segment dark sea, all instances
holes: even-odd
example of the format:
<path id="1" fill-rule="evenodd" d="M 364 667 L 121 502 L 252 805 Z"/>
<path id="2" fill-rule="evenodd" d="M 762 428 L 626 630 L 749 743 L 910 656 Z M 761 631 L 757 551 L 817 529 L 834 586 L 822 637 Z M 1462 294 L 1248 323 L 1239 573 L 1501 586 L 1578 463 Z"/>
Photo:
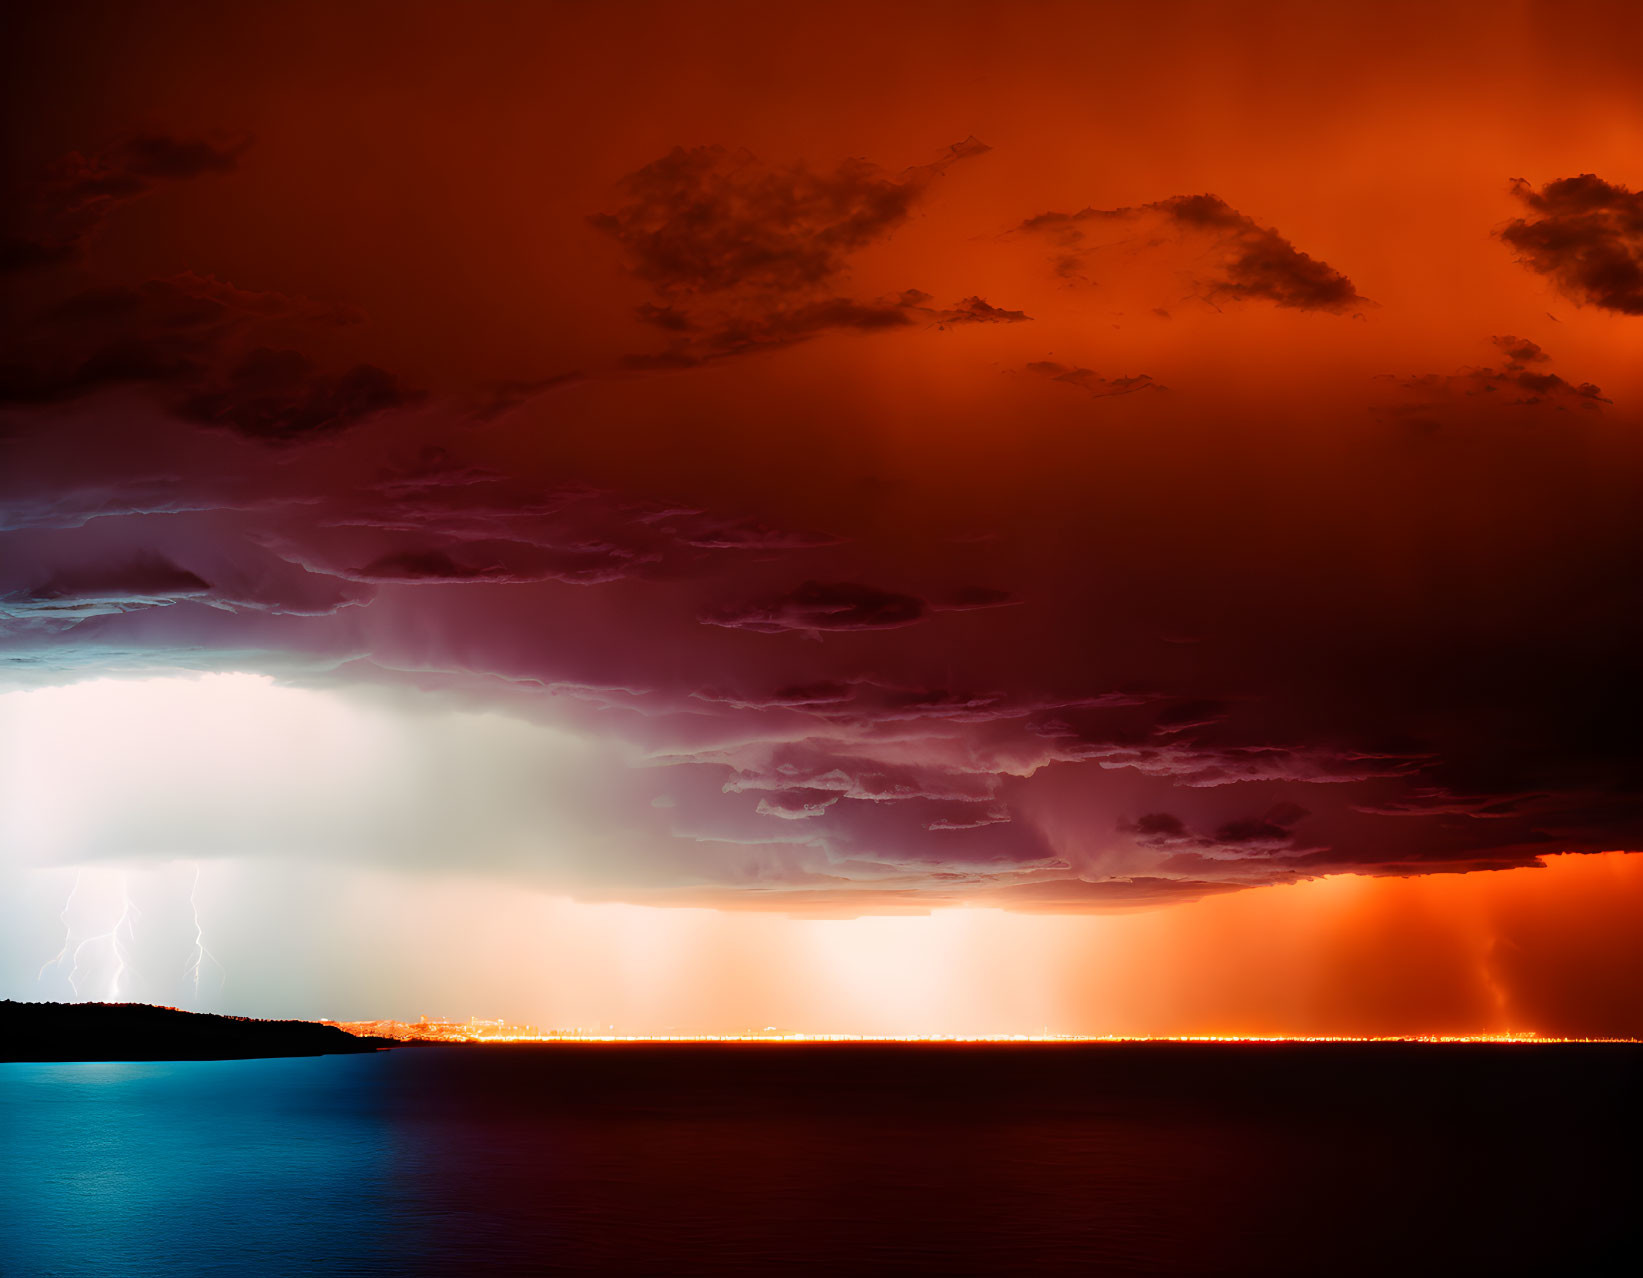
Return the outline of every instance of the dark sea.
<path id="1" fill-rule="evenodd" d="M 376 1055 L 224 1062 L 0 1065 L 0 1273 L 7 1275 L 508 1274 L 599 1271 L 647 1274 L 932 1273 L 1287 1274 L 1482 1272 L 1629 1273 L 1643 1250 L 1643 1048 L 1621 1045 L 877 1045 L 414 1046 Z"/>

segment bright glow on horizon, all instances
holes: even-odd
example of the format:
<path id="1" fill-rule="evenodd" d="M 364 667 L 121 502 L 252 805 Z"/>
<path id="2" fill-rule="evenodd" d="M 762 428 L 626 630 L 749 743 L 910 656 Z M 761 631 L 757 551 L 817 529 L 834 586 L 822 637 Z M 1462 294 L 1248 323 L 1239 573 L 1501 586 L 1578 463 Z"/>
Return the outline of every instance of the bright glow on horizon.
<path id="1" fill-rule="evenodd" d="M 879 1037 L 952 1036 L 1292 1037 L 1626 1033 L 1643 1025 L 1635 977 L 1643 967 L 1643 855 L 1549 857 L 1549 868 L 1402 879 L 1338 876 L 1145 910 L 1075 916 L 970 908 L 838 919 L 570 898 L 553 880 L 573 859 L 579 743 L 564 733 L 483 713 L 408 713 L 371 697 L 281 686 L 252 675 L 190 678 L 100 681 L 0 695 L 0 816 L 7 858 L 0 868 L 0 994 L 14 998 L 129 999 L 241 1014 L 358 1020 L 477 1016 L 636 1035 L 784 1032 Z M 524 792 L 497 790 L 498 766 L 548 796 L 499 827 L 492 809 Z M 539 857 L 490 857 L 486 839 L 533 843 Z M 617 894 L 592 885 L 583 898 Z"/>
<path id="2" fill-rule="evenodd" d="M 188 974 L 196 931 L 186 908 L 193 868 L 183 862 L 135 873 L 103 866 L 80 870 L 76 946 L 118 925 L 127 886 L 144 909 L 120 990 L 112 988 L 114 951 L 93 945 L 80 954 L 79 998 L 125 998 L 240 1014 L 353 1020 L 496 1016 L 549 1028 L 583 1028 L 623 1036 L 734 1035 L 765 1031 L 883 1038 L 1025 1036 L 1254 1038 L 1461 1036 L 1609 1036 L 1600 1021 L 1571 1019 L 1568 1004 L 1612 974 L 1614 960 L 1582 936 L 1578 912 L 1606 897 L 1613 913 L 1635 912 L 1643 901 L 1643 856 L 1554 857 L 1548 868 L 1418 880 L 1334 878 L 1123 915 L 1042 916 L 978 908 L 845 920 L 567 900 L 504 882 L 223 861 L 203 866 L 197 892 L 200 932 L 219 963 L 195 996 Z M 9 998 L 75 997 L 34 980 L 36 968 L 63 944 L 63 924 L 49 916 L 11 934 Z M 74 871 L 33 872 L 26 897 L 45 907 L 71 889 Z M 1483 925 L 1504 929 L 1481 943 Z"/>

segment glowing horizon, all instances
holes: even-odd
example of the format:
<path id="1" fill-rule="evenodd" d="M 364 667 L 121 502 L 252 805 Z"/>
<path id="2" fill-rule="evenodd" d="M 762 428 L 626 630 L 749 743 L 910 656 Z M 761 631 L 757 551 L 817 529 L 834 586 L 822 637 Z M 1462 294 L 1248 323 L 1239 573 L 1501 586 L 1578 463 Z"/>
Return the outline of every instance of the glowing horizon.
<path id="1" fill-rule="evenodd" d="M 285 687 L 262 675 L 102 679 L 1 694 L 0 835 L 37 856 L 8 868 L 6 960 L 34 977 L 8 996 L 157 1003 L 232 1014 L 346 1021 L 495 1017 L 545 1028 L 605 1027 L 618 1036 L 726 1036 L 774 1025 L 795 1033 L 872 1039 L 1025 1037 L 1154 1038 L 1608 1037 L 1637 1019 L 1636 996 L 1607 989 L 1609 976 L 1638 958 L 1624 923 L 1643 912 L 1643 855 L 1546 856 L 1543 867 L 1410 877 L 1333 874 L 1162 905 L 1102 903 L 1007 909 L 991 904 L 881 908 L 859 899 L 832 917 L 796 909 L 718 908 L 673 889 L 649 903 L 610 883 L 565 895 L 544 855 L 584 863 L 575 841 L 594 828 L 561 803 L 555 843 L 538 824 L 534 882 L 505 862 L 484 873 L 454 871 L 441 859 L 446 832 L 519 811 L 519 793 L 443 786 L 456 752 L 476 779 L 524 759 L 577 759 L 576 738 L 495 715 L 321 687 Z M 356 799 L 388 787 L 401 794 L 389 814 Z M 419 787 L 401 787 L 410 768 L 424 768 Z"/>

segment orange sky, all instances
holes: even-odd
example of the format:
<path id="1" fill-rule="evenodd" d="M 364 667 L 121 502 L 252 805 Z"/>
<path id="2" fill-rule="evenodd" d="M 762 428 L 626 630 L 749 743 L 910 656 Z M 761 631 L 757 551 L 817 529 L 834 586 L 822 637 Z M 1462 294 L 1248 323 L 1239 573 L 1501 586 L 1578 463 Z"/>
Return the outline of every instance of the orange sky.
<path id="1" fill-rule="evenodd" d="M 297 881 L 312 865 L 423 901 L 431 874 L 490 884 L 491 896 L 724 909 L 719 927 L 785 954 L 816 916 L 884 915 L 915 952 L 952 908 L 1005 910 L 953 951 L 981 965 L 1030 936 L 1065 1029 L 1484 1027 L 1636 1029 L 1638 897 L 1629 861 L 1561 856 L 1643 847 L 1636 606 L 1643 326 L 1643 20 L 1631 5 L 1293 5 L 573 6 L 71 4 L 26 15 L 6 56 L 0 282 L 0 655 L 12 695 L 0 732 L 17 796 L 4 871 L 32 884 L 6 991 L 74 988 L 50 957 L 74 869 L 157 874 L 173 861 Z M 407 958 L 385 984 L 332 974 L 351 1015 L 458 996 Z M 1083 982 L 1090 952 L 1119 938 L 1135 964 L 1184 975 L 1099 987 Z M 506 981 L 471 978 L 474 997 L 561 1007 L 521 982 L 533 942 L 523 921 Z M 1019 1021 L 1043 1000 L 971 979 L 974 1019 Z M 114 959 L 113 905 L 86 903 L 87 969 Z M 831 1004 L 794 975 L 793 1015 L 877 1017 L 864 1002 Z M 313 984 L 247 985 L 248 1010 L 303 1003 Z M 54 824 L 28 795 L 89 793 L 84 819 Z M 752 1011 L 742 963 L 700 1015 Z M 1295 937 L 1293 954 L 1238 943 L 1247 966 L 1224 968 L 1217 939 Z M 230 931 L 254 913 L 252 897 L 217 898 Z M 106 692 L 105 677 L 154 680 L 152 695 Z M 1544 981 L 1512 956 L 1547 946 Z M 1481 962 L 1508 993 L 1480 1005 Z M 870 986 L 892 953 L 850 969 Z"/>

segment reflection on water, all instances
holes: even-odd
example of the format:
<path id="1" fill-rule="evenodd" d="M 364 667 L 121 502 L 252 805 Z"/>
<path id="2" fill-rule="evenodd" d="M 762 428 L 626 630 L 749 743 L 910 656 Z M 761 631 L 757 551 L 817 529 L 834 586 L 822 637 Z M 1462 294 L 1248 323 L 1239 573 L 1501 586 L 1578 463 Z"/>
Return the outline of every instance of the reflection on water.
<path id="1" fill-rule="evenodd" d="M 364 1057 L 205 1063 L 0 1065 L 0 1274 L 527 1273 L 598 1268 L 643 1272 L 834 1272 L 923 1267 L 951 1273 L 1095 1270 L 1108 1273 L 1359 1272 L 1445 1263 L 1467 1269 L 1594 1268 L 1629 1238 L 1637 1196 L 1643 1050 L 1631 1047 L 1169 1046 L 423 1047 Z"/>

